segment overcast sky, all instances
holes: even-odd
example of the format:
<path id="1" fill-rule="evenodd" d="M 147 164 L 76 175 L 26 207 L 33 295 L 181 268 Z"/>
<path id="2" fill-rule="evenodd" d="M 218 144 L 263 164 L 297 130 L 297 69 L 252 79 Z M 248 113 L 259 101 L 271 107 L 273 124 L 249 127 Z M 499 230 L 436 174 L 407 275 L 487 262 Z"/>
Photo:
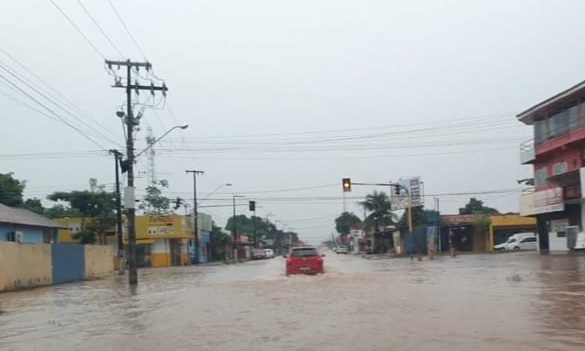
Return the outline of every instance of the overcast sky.
<path id="1" fill-rule="evenodd" d="M 76 0 L 53 0 L 90 41 L 85 40 L 49 0 L 0 1 L 0 63 L 19 77 L 33 80 L 34 86 L 71 114 L 48 102 L 3 69 L 0 74 L 42 102 L 76 129 L 14 102 L 14 98 L 35 109 L 44 109 L 0 78 L 1 127 L 0 132 L 0 172 L 14 172 L 17 178 L 27 180 L 26 196 L 44 198 L 55 190 L 87 189 L 90 176 L 111 187 L 114 181 L 113 160 L 104 150 L 124 147 L 123 127 L 114 112 L 126 101 L 123 90 L 111 88 L 114 79 L 104 67 L 104 59 L 150 60 L 156 75 L 169 85 L 168 100 L 156 110 L 146 107 L 137 138 L 137 149 L 144 149 L 148 126 L 157 138 L 174 125 L 188 123 L 189 130 L 175 130 L 157 145 L 155 163 L 157 178 L 170 181 L 169 195 L 192 199 L 192 177 L 184 171 L 195 168 L 206 172 L 197 180 L 200 200 L 223 183 L 233 183 L 233 187 L 220 189 L 199 205 L 225 207 L 201 208 L 223 226 L 230 213 L 233 193 L 257 200 L 258 214 L 294 229 L 314 244 L 334 231 L 333 219 L 343 210 L 341 177 L 350 177 L 355 182 L 386 182 L 403 177 L 420 176 L 425 185 L 427 207 L 433 207 L 433 197 L 440 197 L 440 211 L 454 214 L 470 196 L 448 196 L 460 192 L 495 192 L 476 196 L 502 211 L 518 211 L 518 180 L 531 175 L 531 168 L 519 164 L 519 143 L 531 138 L 531 129 L 516 121 L 515 114 L 585 79 L 585 51 L 585 1 L 369 1 L 315 0 L 277 1 L 183 1 L 111 0 L 139 47 L 133 42 L 108 1 L 80 1 L 100 26 L 99 29 Z M 346 208 L 363 215 L 356 202 L 375 187 L 356 186 L 346 199 Z M 143 193 L 147 182 L 148 161 L 145 154 L 138 161 L 137 193 Z M 11 59 L 6 52 L 75 104 L 74 108 Z M 237 213 L 248 213 L 246 206 L 240 206 Z M 149 95 L 145 92 L 138 97 L 143 102 Z"/>

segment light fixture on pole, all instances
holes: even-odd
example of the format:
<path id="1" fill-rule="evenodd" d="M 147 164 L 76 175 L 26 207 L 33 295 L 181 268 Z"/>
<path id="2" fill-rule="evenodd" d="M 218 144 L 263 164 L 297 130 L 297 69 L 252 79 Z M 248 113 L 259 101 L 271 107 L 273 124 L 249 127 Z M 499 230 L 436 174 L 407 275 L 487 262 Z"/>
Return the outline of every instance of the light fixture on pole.
<path id="1" fill-rule="evenodd" d="M 186 129 L 190 126 L 188 124 L 184 124 L 182 125 L 178 125 L 174 126 L 168 130 L 160 137 L 151 142 L 148 146 L 148 147 L 143 150 L 136 155 L 135 154 L 135 159 L 151 148 L 158 142 L 171 132 L 176 129 Z"/>

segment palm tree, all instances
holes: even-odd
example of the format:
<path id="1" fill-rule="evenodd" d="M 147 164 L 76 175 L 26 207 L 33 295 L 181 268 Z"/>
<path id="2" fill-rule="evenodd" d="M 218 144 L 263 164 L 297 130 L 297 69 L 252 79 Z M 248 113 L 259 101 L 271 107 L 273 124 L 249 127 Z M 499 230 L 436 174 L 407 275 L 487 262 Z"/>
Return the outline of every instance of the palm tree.
<path id="1" fill-rule="evenodd" d="M 367 195 L 364 201 L 360 202 L 360 205 L 367 211 L 371 213 L 365 218 L 365 223 L 367 228 L 372 228 L 372 224 L 376 232 L 379 231 L 381 225 L 385 226 L 395 224 L 396 220 L 396 215 L 391 212 L 391 205 L 389 197 L 386 193 L 374 191 L 373 193 Z"/>

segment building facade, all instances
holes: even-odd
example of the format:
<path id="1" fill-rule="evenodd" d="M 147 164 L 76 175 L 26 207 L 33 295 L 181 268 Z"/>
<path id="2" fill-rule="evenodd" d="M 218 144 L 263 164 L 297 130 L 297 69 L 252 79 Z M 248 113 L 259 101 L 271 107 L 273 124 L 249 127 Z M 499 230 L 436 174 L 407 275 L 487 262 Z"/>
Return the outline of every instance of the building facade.
<path id="1" fill-rule="evenodd" d="M 19 242 L 23 243 L 50 244 L 57 243 L 57 233 L 60 226 L 58 223 L 47 218 L 25 209 L 12 207 L 0 204 L 0 242 L 4 241 Z"/>
<path id="2" fill-rule="evenodd" d="M 194 255 L 194 225 L 191 216 L 167 215 L 136 216 L 137 266 L 142 267 L 163 267 L 187 265 L 193 263 Z M 199 262 L 207 262 L 209 257 L 211 240 L 210 235 L 212 223 L 210 215 L 200 213 L 198 217 L 199 252 Z M 62 228 L 59 232 L 59 239 L 61 243 L 80 243 L 75 237 L 75 233 L 80 231 L 88 220 L 83 218 L 64 218 L 55 220 Z M 117 252 L 118 248 L 116 235 L 105 236 L 106 244 L 112 247 L 112 252 Z M 128 242 L 126 222 L 124 224 L 123 242 L 126 246 Z M 118 267 L 117 257 L 112 257 L 116 270 Z"/>
<path id="3" fill-rule="evenodd" d="M 520 211 L 523 216 L 531 216 L 537 218 L 539 251 L 567 251 L 567 233 L 573 230 L 582 230 L 584 226 L 583 220 L 585 219 L 582 188 L 583 170 L 585 158 L 585 81 L 584 81 L 536 105 L 517 115 L 518 121 L 533 127 L 533 139 L 522 143 L 520 149 L 521 163 L 532 167 L 534 178 L 534 191 L 521 195 Z"/>

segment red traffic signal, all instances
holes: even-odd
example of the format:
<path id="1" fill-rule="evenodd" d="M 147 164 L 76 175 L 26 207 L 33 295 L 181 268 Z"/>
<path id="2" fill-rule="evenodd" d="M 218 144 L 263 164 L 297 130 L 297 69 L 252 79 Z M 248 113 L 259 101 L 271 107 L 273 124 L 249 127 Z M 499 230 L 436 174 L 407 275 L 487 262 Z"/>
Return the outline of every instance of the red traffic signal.
<path id="1" fill-rule="evenodd" d="M 342 187 L 344 192 L 351 192 L 351 182 L 350 178 L 343 178 L 342 181 Z"/>

